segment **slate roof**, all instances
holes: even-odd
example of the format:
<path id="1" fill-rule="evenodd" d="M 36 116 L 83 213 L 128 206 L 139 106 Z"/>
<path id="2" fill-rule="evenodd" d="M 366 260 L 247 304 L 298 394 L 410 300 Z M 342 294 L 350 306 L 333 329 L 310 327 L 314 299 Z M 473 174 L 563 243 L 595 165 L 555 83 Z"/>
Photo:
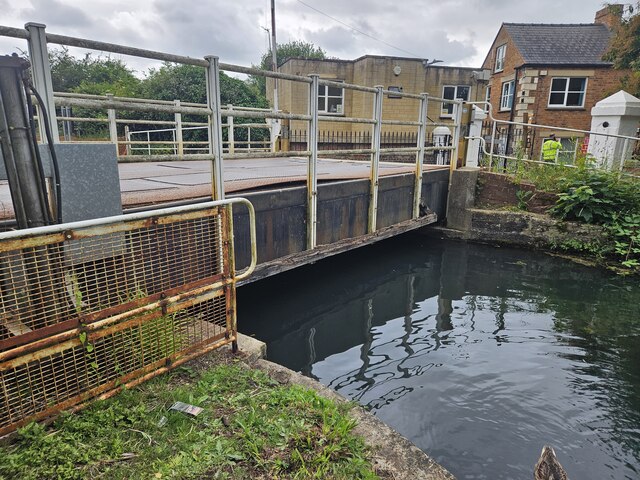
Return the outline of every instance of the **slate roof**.
<path id="1" fill-rule="evenodd" d="M 507 30 L 516 46 L 524 59 L 524 64 L 539 65 L 611 65 L 611 63 L 602 60 L 602 55 L 606 52 L 612 32 L 603 24 L 534 24 L 504 23 L 503 27 Z"/>

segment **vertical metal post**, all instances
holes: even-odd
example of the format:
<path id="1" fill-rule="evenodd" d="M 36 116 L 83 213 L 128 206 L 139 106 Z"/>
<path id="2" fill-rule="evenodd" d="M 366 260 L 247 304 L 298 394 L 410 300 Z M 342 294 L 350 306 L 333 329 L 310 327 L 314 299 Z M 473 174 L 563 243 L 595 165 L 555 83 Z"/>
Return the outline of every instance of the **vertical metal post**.
<path id="1" fill-rule="evenodd" d="M 419 119 L 420 125 L 418 129 L 417 144 L 418 151 L 416 155 L 416 164 L 415 179 L 414 194 L 413 217 L 415 219 L 419 217 L 420 211 L 420 205 L 422 186 L 422 179 L 425 150 L 427 121 L 428 99 L 428 94 L 422 92 L 419 109 Z"/>
<path id="2" fill-rule="evenodd" d="M 38 23 L 26 23 L 25 28 L 29 33 L 28 48 L 34 84 L 35 88 L 43 99 L 47 110 L 49 122 L 53 143 L 59 143 L 60 141 L 56 115 L 51 74 L 51 69 L 49 61 L 46 38 L 45 25 Z M 45 139 L 44 116 L 38 114 L 41 139 Z"/>
<path id="3" fill-rule="evenodd" d="M 251 128 L 249 125 L 247 128 L 247 150 L 250 151 L 251 151 Z"/>
<path id="4" fill-rule="evenodd" d="M 462 120 L 462 114 L 463 106 L 462 102 L 458 101 L 458 102 L 454 104 L 454 122 L 453 145 L 453 150 L 450 150 L 450 160 L 449 164 L 451 172 L 457 168 L 458 155 L 459 151 L 459 144 L 461 136 Z"/>
<path id="5" fill-rule="evenodd" d="M 379 177 L 380 146 L 381 142 L 382 114 L 383 86 L 375 86 L 377 91 L 374 95 L 373 114 L 373 118 L 375 122 L 373 129 L 372 143 L 371 147 L 374 152 L 371 156 L 370 187 L 370 197 L 368 219 L 368 233 L 372 233 L 376 231 L 377 223 L 378 195 Z"/>
<path id="6" fill-rule="evenodd" d="M 311 250 L 315 248 L 317 244 L 317 171 L 318 149 L 318 85 L 319 75 L 313 73 L 310 77 L 312 81 L 310 85 L 308 110 L 311 118 L 309 122 L 308 132 L 308 143 L 307 147 L 310 152 L 307 173 L 307 249 Z"/>
<path id="7" fill-rule="evenodd" d="M 489 159 L 489 171 L 493 170 L 492 169 L 493 159 L 493 154 L 495 146 L 495 140 L 497 127 L 497 123 L 495 119 L 492 118 L 493 123 L 492 128 L 491 145 Z"/>
<path id="8" fill-rule="evenodd" d="M 107 109 L 109 133 L 110 142 L 115 144 L 118 151 L 118 139 L 117 132 L 116 113 L 114 108 Z M 106 96 L 109 103 L 113 101 L 113 94 L 108 93 Z"/>
<path id="9" fill-rule="evenodd" d="M 131 143 L 130 145 L 131 139 L 130 130 L 128 125 L 125 125 L 124 130 L 125 138 L 126 142 L 125 147 L 126 151 L 126 155 L 131 155 Z"/>
<path id="10" fill-rule="evenodd" d="M 177 153 L 181 158 L 184 154 L 183 133 L 182 128 L 182 122 L 181 113 L 175 111 L 174 116 L 175 127 L 174 138 L 174 147 L 177 143 Z M 180 100 L 174 100 L 174 105 L 179 108 L 181 104 Z"/>
<path id="11" fill-rule="evenodd" d="M 148 130 L 146 133 L 147 139 L 147 143 L 148 155 L 151 155 L 151 150 L 150 137 L 150 133 Z"/>
<path id="12" fill-rule="evenodd" d="M 30 130 L 25 107 L 28 100 L 23 91 L 21 78 L 28 64 L 25 60 L 15 57 L 0 57 L 0 145 L 5 164 L 15 215 L 19 228 L 27 228 L 43 226 L 49 224 L 49 215 L 46 194 L 46 181 L 37 160 L 33 143 L 30 137 Z"/>
<path id="13" fill-rule="evenodd" d="M 235 154 L 235 139 L 234 124 L 234 120 L 233 116 L 227 116 L 228 136 L 228 143 L 229 145 L 228 150 L 230 154 Z M 227 107 L 230 111 L 234 107 L 229 103 Z"/>
<path id="14" fill-rule="evenodd" d="M 221 117 L 219 72 L 219 58 L 216 56 L 206 56 L 205 59 L 210 63 L 206 70 L 207 98 L 207 103 L 212 112 L 208 120 L 209 152 L 212 156 L 212 200 L 224 200 L 223 156 L 222 125 Z"/>

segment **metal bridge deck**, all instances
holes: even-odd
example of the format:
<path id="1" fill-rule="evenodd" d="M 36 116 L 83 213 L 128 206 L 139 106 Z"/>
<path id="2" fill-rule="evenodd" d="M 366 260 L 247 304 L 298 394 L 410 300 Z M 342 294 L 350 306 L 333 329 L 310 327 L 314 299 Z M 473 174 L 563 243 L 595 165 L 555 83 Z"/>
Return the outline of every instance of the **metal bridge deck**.
<path id="1" fill-rule="evenodd" d="M 160 162 L 128 163 L 118 164 L 123 208 L 203 197 L 211 195 L 211 163 L 207 161 L 182 161 L 178 162 Z M 299 184 L 307 181 L 307 159 L 298 157 L 278 158 L 234 159 L 224 161 L 225 192 L 232 193 L 260 190 L 270 186 Z M 369 177 L 371 163 L 367 161 L 328 159 L 318 159 L 317 176 L 319 182 L 335 180 L 365 179 Z M 413 173 L 416 167 L 411 164 L 380 162 L 379 173 L 380 177 Z M 0 218 L 5 219 L 13 218 L 13 208 L 7 181 L 0 181 Z M 449 169 L 447 166 L 424 165 L 424 171 Z"/>

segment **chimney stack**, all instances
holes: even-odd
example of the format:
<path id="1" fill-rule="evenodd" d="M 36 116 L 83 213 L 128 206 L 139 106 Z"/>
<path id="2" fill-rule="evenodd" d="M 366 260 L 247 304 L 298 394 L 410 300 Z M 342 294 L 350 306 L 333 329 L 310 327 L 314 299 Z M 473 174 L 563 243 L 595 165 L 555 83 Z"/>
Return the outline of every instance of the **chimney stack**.
<path id="1" fill-rule="evenodd" d="M 598 24 L 602 24 L 606 26 L 611 30 L 615 28 L 621 24 L 622 17 L 624 5 L 620 4 L 611 4 L 606 6 L 600 10 L 596 12 L 595 17 L 594 23 Z"/>

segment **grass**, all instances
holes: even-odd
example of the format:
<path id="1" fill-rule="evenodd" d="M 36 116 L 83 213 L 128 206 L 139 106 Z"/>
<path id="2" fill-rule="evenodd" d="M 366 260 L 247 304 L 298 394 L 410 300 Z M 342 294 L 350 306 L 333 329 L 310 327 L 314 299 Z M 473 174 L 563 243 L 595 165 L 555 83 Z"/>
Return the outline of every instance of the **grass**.
<path id="1" fill-rule="evenodd" d="M 182 368 L 104 401 L 97 402 L 76 414 L 64 414 L 48 427 L 33 423 L 20 430 L 11 444 L 0 447 L 0 479 L 80 479 L 89 478 L 112 479 L 146 478 L 171 479 L 321 478 L 326 479 L 378 479 L 367 458 L 368 452 L 363 440 L 352 433 L 355 423 L 348 415 L 350 404 L 337 404 L 299 386 L 282 386 L 263 373 L 229 360 L 203 369 Z M 176 400 L 203 407 L 204 411 L 195 418 L 168 409 Z"/>

